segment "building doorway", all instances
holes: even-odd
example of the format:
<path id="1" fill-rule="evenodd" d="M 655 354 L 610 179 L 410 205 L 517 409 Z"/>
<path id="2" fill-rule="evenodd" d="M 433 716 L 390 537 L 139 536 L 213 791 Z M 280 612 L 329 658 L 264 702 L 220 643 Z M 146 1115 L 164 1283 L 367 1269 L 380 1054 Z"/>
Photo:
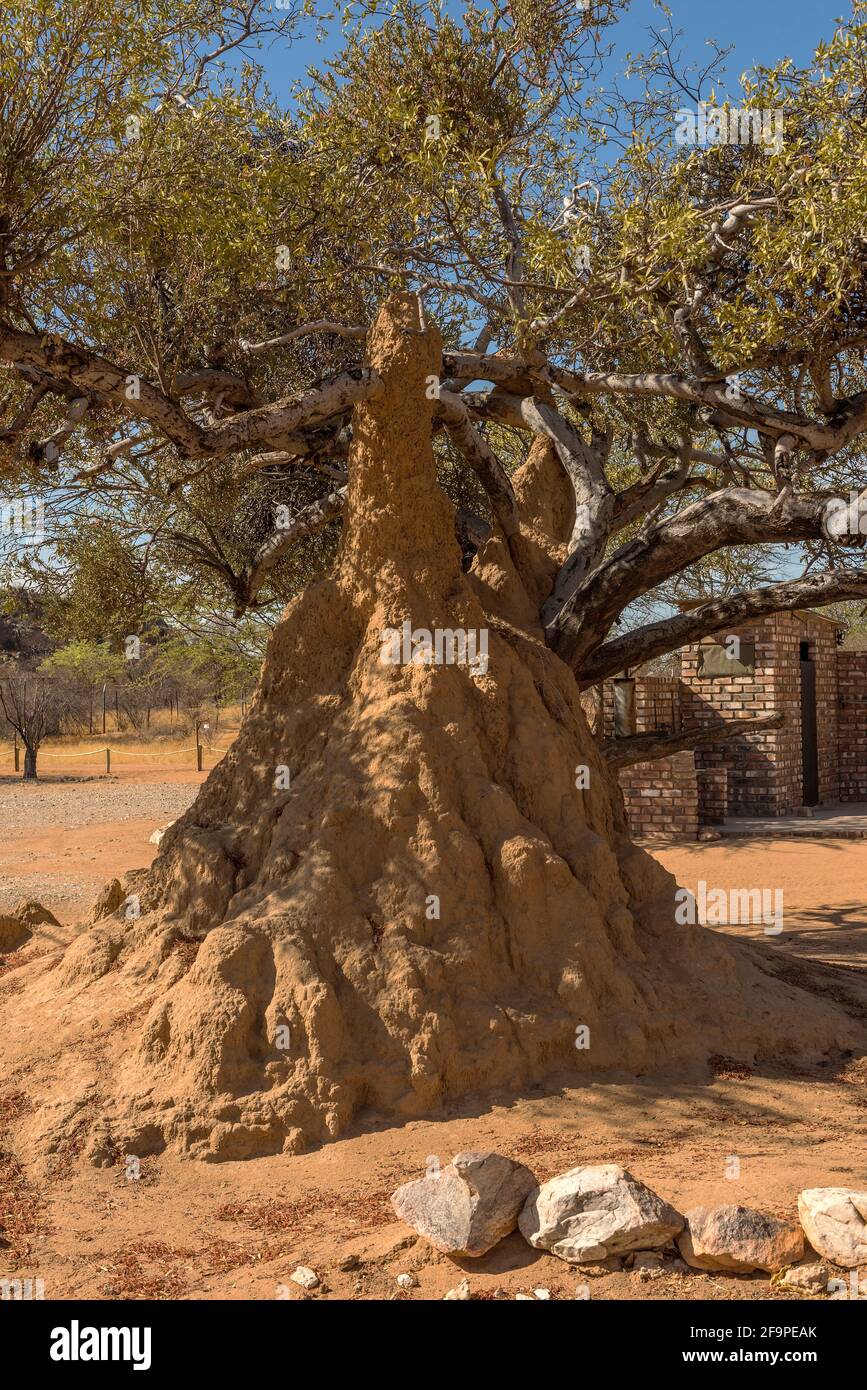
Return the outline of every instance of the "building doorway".
<path id="1" fill-rule="evenodd" d="M 819 801 L 819 785 L 815 662 L 811 659 L 808 641 L 800 641 L 801 722 L 802 738 L 802 805 L 815 806 Z"/>

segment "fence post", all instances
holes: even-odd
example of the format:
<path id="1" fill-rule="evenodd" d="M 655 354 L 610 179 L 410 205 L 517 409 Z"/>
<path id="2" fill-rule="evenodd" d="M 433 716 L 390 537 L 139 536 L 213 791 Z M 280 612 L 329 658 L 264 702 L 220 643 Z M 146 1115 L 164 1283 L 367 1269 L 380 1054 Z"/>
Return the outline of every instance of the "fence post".
<path id="1" fill-rule="evenodd" d="M 111 771 L 111 757 L 110 748 L 106 746 L 105 750 L 106 760 L 106 775 L 109 775 Z"/>
<path id="2" fill-rule="evenodd" d="M 14 769 L 16 772 L 20 771 L 20 749 L 17 740 L 17 735 L 14 740 L 13 749 L 14 747 Z"/>
<path id="3" fill-rule="evenodd" d="M 203 769 L 203 748 L 200 742 L 196 746 L 197 766 L 197 770 L 201 772 Z"/>

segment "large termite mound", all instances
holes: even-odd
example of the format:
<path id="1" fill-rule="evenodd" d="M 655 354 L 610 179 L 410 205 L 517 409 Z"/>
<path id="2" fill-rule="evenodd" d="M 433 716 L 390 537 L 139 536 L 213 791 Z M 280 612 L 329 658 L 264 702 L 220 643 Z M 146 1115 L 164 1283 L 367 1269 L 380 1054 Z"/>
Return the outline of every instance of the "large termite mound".
<path id="1" fill-rule="evenodd" d="M 369 358 L 385 382 L 380 396 L 356 408 L 347 511 L 338 570 L 292 603 L 272 637 L 256 697 L 239 737 L 189 810 L 166 834 L 155 868 L 137 887 L 143 915 L 129 922 L 123 912 L 81 934 L 52 971 L 33 966 L 29 985 L 9 1002 L 28 1043 L 29 1084 L 43 1095 L 32 1141 L 51 1150 L 78 1126 L 96 1162 L 169 1144 L 210 1159 L 288 1151 L 338 1135 L 363 1108 L 398 1118 L 429 1114 L 448 1098 L 518 1087 L 549 1075 L 633 1074 L 718 1053 L 753 1059 L 859 1047 L 864 1024 L 812 980 L 770 948 L 748 947 L 675 922 L 673 880 L 626 837 L 620 798 L 587 730 L 574 677 L 543 642 L 534 588 L 550 583 L 571 525 L 568 490 L 551 451 L 537 444 L 514 483 L 523 512 L 522 534 L 510 547 L 496 534 L 468 575 L 462 572 L 452 507 L 435 482 L 429 380 L 441 371 L 439 334 L 420 325 L 416 299 L 397 295 L 384 307 L 370 336 Z M 479 660 L 405 661 L 403 633 L 464 634 Z M 446 641 L 441 655 L 468 655 Z"/>

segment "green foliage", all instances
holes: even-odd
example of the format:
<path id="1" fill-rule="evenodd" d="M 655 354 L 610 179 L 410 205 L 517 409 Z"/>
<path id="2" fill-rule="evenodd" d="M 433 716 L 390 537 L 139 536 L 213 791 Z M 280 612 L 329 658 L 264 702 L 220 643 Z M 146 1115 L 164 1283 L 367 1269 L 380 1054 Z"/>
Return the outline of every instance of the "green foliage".
<path id="1" fill-rule="evenodd" d="M 41 674 L 66 680 L 76 681 L 88 687 L 92 687 L 119 680 L 124 673 L 124 661 L 122 656 L 112 651 L 107 644 L 78 640 L 60 647 L 42 662 L 39 669 Z"/>
<path id="2" fill-rule="evenodd" d="M 724 259 L 692 317 L 717 376 L 740 371 L 745 389 L 778 406 L 816 411 L 816 389 L 802 358 L 853 335 L 837 388 L 850 394 L 867 387 L 859 339 L 866 295 L 867 130 L 863 110 L 867 6 L 860 0 L 804 70 L 786 60 L 743 77 L 738 105 L 781 112 L 785 139 L 775 154 L 753 144 L 683 149 L 674 140 L 676 110 L 699 96 L 684 94 L 661 39 L 631 61 L 642 95 L 621 97 L 605 81 L 605 32 L 621 6 L 595 4 L 592 16 L 560 0 L 517 0 L 509 7 L 371 0 L 358 20 L 347 14 L 341 53 L 298 86 L 288 108 L 274 101 L 255 58 L 256 30 L 232 49 L 232 68 L 200 63 L 249 7 L 208 0 L 142 0 L 122 13 L 108 0 L 8 0 L 0 13 L 0 172 L 3 182 L 4 313 L 16 323 L 75 338 L 176 396 L 181 375 L 207 366 L 246 380 L 253 400 L 271 402 L 361 358 L 357 341 L 323 334 L 252 355 L 243 348 L 316 318 L 366 324 L 389 286 L 420 285 L 449 345 L 471 343 L 485 323 L 498 350 L 540 346 L 555 365 L 606 372 L 683 370 L 673 311 L 691 277 L 703 270 L 725 211 L 743 199 L 771 201 L 753 217 L 737 255 Z M 45 595 L 46 623 L 60 638 L 114 644 L 164 615 L 226 614 L 240 575 L 269 533 L 278 504 L 298 510 L 326 488 L 316 457 L 263 466 L 244 456 L 216 461 L 199 473 L 147 429 L 103 405 L 91 411 L 53 466 L 38 445 L 65 416 L 69 401 L 50 393 L 17 449 L 0 450 L 0 474 L 52 497 L 52 547 L 30 555 L 23 570 Z M 680 401 L 610 395 L 592 398 L 589 413 L 616 431 L 611 477 L 624 486 L 637 475 L 630 441 L 639 430 L 670 442 L 688 430 L 698 447 L 718 449 L 719 433 L 702 412 Z M 293 549 L 273 572 L 259 602 L 268 615 L 332 563 L 340 526 L 334 525 Z M 487 511 L 474 474 L 444 439 L 437 438 L 441 480 L 455 502 Z M 858 442 L 834 457 L 802 459 L 802 489 L 847 487 Z M 497 199 L 507 196 L 524 246 L 518 286 L 506 284 L 512 250 Z M 483 428 L 511 471 L 526 453 L 526 437 L 489 424 Z M 739 450 L 747 480 L 768 487 L 768 463 L 746 430 Z M 303 19 L 254 4 L 255 21 L 289 35 Z M 32 387 L 15 380 L 4 409 L 14 415 Z M 231 414 L 203 398 L 192 411 L 199 420 Z M 106 450 L 128 433 L 133 446 L 106 466 Z M 704 494 L 688 490 L 667 505 L 668 513 Z M 731 483 L 732 474 L 706 469 L 707 483 Z"/>
<path id="3" fill-rule="evenodd" d="M 30 562 L 29 573 L 37 584 L 41 598 L 43 627 L 51 636 L 86 643 L 111 643 L 118 648 L 128 634 L 141 633 L 158 615 L 158 587 L 141 558 L 108 522 L 96 519 L 73 534 L 60 539 L 50 560 Z"/>

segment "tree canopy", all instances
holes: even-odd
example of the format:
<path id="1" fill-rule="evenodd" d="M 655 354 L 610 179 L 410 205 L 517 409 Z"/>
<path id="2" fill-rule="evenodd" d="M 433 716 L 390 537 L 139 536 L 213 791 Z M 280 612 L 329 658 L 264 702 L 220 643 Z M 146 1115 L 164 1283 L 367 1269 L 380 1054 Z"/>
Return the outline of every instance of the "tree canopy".
<path id="1" fill-rule="evenodd" d="M 547 637 L 585 684 L 753 614 L 867 595 L 861 558 L 866 418 L 867 3 L 857 0 L 806 69 L 787 59 L 744 75 L 736 100 L 721 101 L 717 53 L 703 72 L 682 71 L 667 14 L 623 79 L 612 75 L 608 46 L 623 4 L 516 0 L 512 4 L 366 3 L 361 20 L 347 19 L 338 57 L 300 80 L 287 102 L 268 91 L 258 44 L 287 43 L 317 19 L 307 6 L 143 0 L 119 23 L 109 0 L 8 0 L 0 16 L 0 356 L 3 368 L 1 488 L 45 499 L 45 538 L 14 537 L 16 566 L 54 602 L 59 630 L 89 641 L 134 630 L 157 613 L 267 615 L 331 564 L 340 525 L 354 404 L 378 392 L 377 375 L 364 365 L 364 334 L 386 292 L 408 287 L 445 336 L 434 429 L 442 483 L 455 503 L 468 561 L 492 524 L 510 541 L 516 529 L 512 475 L 535 438 L 549 440 L 575 491 L 575 521 L 568 556 L 541 610 Z M 657 617 L 654 597 L 684 593 L 707 601 L 669 620 Z"/>

